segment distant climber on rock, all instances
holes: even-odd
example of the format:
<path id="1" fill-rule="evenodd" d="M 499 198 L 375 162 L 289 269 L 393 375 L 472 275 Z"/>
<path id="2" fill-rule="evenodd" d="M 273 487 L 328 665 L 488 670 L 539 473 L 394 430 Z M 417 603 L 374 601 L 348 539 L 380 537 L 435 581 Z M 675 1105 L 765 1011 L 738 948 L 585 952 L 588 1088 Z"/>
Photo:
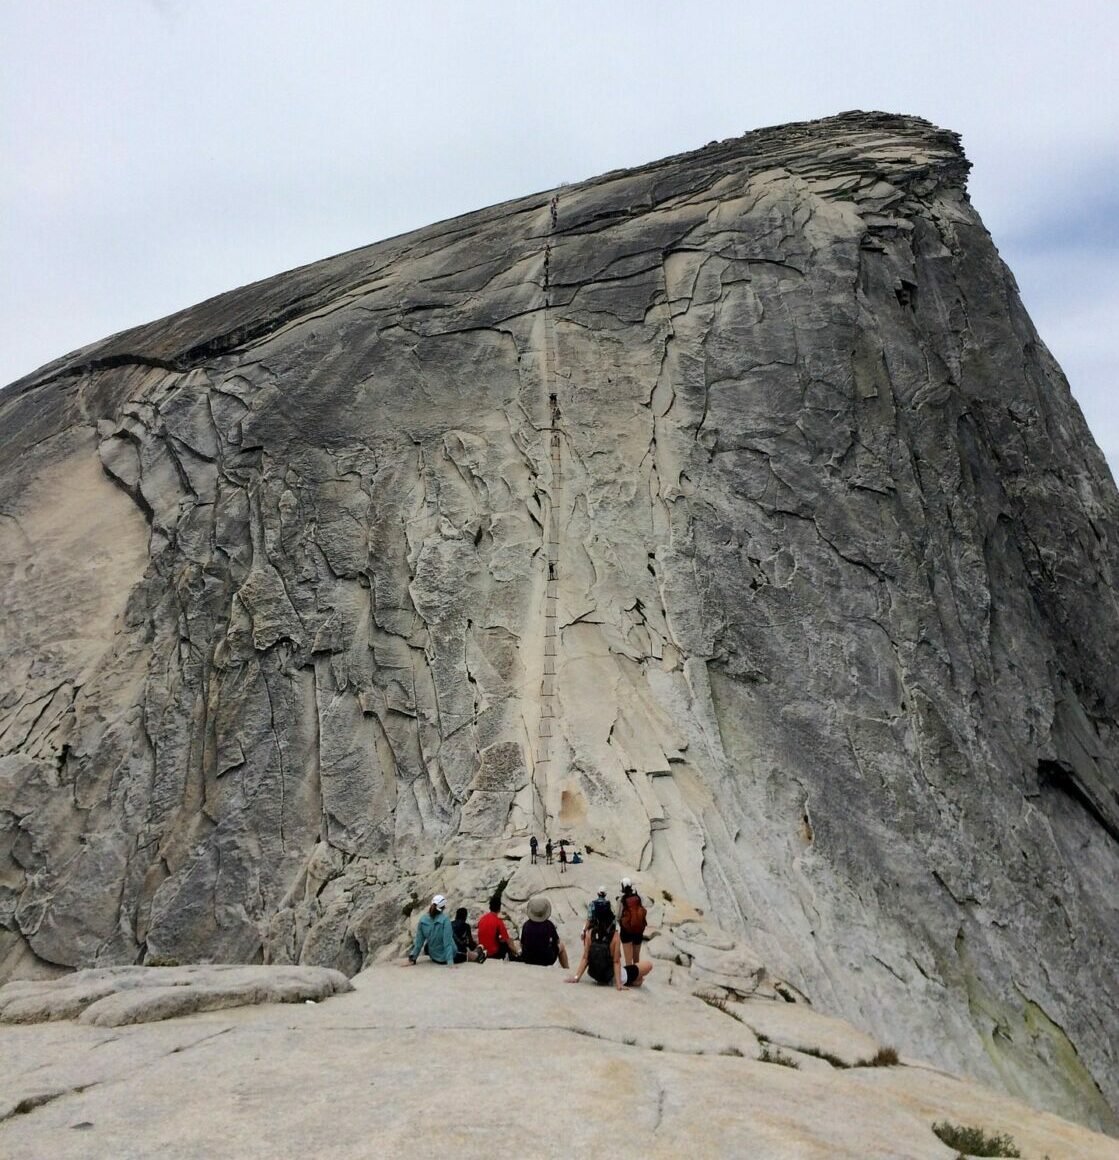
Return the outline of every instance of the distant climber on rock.
<path id="1" fill-rule="evenodd" d="M 500 917 L 501 899 L 498 894 L 489 900 L 489 911 L 479 919 L 477 926 L 478 941 L 488 957 L 517 961 L 520 953 L 516 941 L 511 938 L 504 922 Z"/>
<path id="2" fill-rule="evenodd" d="M 551 909 L 550 901 L 543 897 L 533 897 L 527 905 L 528 918 L 521 927 L 521 961 L 530 965 L 551 966 L 558 962 L 565 969 L 569 968 L 567 951 L 559 936 L 557 929 L 550 919 Z"/>
<path id="3" fill-rule="evenodd" d="M 409 965 L 415 965 L 426 947 L 427 954 L 435 963 L 450 965 L 467 961 L 484 962 L 485 952 L 469 950 L 462 952 L 458 951 L 452 925 L 446 914 L 447 900 L 442 894 L 435 894 L 426 913 L 420 918 L 408 961 Z"/>
<path id="4" fill-rule="evenodd" d="M 566 846 L 561 843 L 559 849 L 559 857 L 560 873 L 565 873 L 567 865 L 567 857 Z"/>
<path id="5" fill-rule="evenodd" d="M 640 896 L 633 887 L 631 879 L 626 877 L 621 880 L 622 892 L 618 899 L 619 934 L 625 963 L 630 966 L 639 962 L 640 950 L 647 925 L 647 913 Z"/>
<path id="6" fill-rule="evenodd" d="M 550 838 L 546 838 L 545 855 L 546 864 L 552 864 L 553 856 L 553 844 Z"/>
<path id="7" fill-rule="evenodd" d="M 538 841 L 535 835 L 530 837 L 530 864 L 535 865 L 537 862 L 538 848 Z"/>

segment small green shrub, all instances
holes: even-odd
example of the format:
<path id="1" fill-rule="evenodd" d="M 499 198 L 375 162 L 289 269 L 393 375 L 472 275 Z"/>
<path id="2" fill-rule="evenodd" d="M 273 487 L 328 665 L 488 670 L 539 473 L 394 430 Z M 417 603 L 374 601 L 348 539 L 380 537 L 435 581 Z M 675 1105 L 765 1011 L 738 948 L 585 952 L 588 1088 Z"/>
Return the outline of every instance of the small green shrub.
<path id="1" fill-rule="evenodd" d="M 849 1068 L 851 1065 L 841 1058 L 831 1053 L 821 1049 L 813 1047 L 798 1047 L 797 1050 L 804 1054 L 823 1060 L 836 1068 Z"/>
<path id="2" fill-rule="evenodd" d="M 895 1066 L 899 1064 L 899 1056 L 897 1050 L 892 1047 L 880 1047 L 873 1057 L 859 1061 L 855 1066 L 864 1067 L 876 1067 Z"/>
<path id="3" fill-rule="evenodd" d="M 932 1124 L 932 1130 L 945 1144 L 968 1156 L 983 1157 L 1020 1157 L 1020 1153 L 1009 1134 L 989 1135 L 979 1127 L 958 1125 L 945 1121 Z"/>
<path id="4" fill-rule="evenodd" d="M 656 1051 L 664 1051 L 664 1044 L 658 1043 L 651 1045 L 651 1050 Z"/>
<path id="5" fill-rule="evenodd" d="M 735 1046 L 730 1046 L 723 1049 L 720 1054 L 727 1056 L 743 1057 L 743 1052 Z"/>
<path id="6" fill-rule="evenodd" d="M 663 890 L 662 895 L 665 902 L 672 903 L 674 899 L 672 894 L 668 890 Z"/>
<path id="7" fill-rule="evenodd" d="M 708 1005 L 731 1017 L 737 1021 L 742 1022 L 741 1017 L 735 1012 L 728 1008 L 726 997 L 710 992 L 697 992 L 695 995 Z"/>
<path id="8" fill-rule="evenodd" d="M 770 1046 L 767 1044 L 763 1046 L 761 1054 L 759 1058 L 761 1062 L 775 1064 L 796 1069 L 799 1068 L 799 1064 L 794 1060 L 775 1049 L 771 1050 Z"/>
<path id="9" fill-rule="evenodd" d="M 182 964 L 175 958 L 164 956 L 156 955 L 146 958 L 143 965 L 150 967 L 177 967 Z"/>

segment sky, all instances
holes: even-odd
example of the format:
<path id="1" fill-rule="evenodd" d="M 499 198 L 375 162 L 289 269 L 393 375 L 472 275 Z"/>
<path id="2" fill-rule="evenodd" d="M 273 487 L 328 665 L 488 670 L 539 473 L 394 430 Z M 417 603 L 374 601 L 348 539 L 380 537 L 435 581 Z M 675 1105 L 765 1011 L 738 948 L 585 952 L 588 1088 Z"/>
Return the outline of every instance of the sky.
<path id="1" fill-rule="evenodd" d="M 935 0 L 907 5 L 877 0 L 791 0 L 764 5 L 748 0 L 567 0 L 563 3 L 468 0 L 0 0 L 0 158 L 0 383 L 7 383 L 70 350 L 270 274 L 500 201 L 663 157 L 756 128 L 861 108 L 915 114 L 961 133 L 972 168 L 970 196 L 1015 276 L 1034 323 L 1063 368 L 1097 440 L 1119 478 L 1119 408 L 1114 391 L 1119 339 L 1119 5 L 1115 0 Z"/>

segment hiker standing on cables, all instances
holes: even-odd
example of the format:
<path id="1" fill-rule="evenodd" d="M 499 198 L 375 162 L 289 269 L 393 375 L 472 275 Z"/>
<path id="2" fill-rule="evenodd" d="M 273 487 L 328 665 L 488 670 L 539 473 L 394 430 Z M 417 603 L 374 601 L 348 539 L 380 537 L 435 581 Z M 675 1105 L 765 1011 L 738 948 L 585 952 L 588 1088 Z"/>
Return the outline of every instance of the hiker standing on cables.
<path id="1" fill-rule="evenodd" d="M 546 838 L 545 855 L 546 864 L 551 866 L 553 859 L 553 844 L 550 838 Z"/>
<path id="2" fill-rule="evenodd" d="M 561 841 L 559 848 L 559 857 L 560 873 L 566 873 L 567 859 L 566 847 Z"/>
<path id="3" fill-rule="evenodd" d="M 618 910 L 621 946 L 626 966 L 636 965 L 640 957 L 640 951 L 647 923 L 647 912 L 640 896 L 634 889 L 631 879 L 626 877 L 621 880 L 622 892 L 618 899 Z"/>
<path id="4" fill-rule="evenodd" d="M 530 864 L 536 865 L 537 862 L 538 850 L 538 840 L 534 834 L 530 838 Z"/>

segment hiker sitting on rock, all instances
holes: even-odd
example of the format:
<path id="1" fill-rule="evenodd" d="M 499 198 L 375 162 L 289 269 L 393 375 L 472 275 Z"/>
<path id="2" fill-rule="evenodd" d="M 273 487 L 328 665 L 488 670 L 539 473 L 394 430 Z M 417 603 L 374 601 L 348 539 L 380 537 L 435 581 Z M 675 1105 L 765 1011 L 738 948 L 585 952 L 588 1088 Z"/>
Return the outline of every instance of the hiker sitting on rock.
<path id="1" fill-rule="evenodd" d="M 551 905 L 548 899 L 535 896 L 527 905 L 528 918 L 521 928 L 521 962 L 548 967 L 558 962 L 566 970 L 569 966 L 567 952 L 555 926 L 550 920 Z"/>
<path id="2" fill-rule="evenodd" d="M 612 980 L 618 990 L 628 987 L 640 987 L 653 966 L 650 961 L 626 966 L 623 980 L 620 938 L 612 909 L 603 890 L 591 905 L 590 913 L 583 937 L 583 953 L 577 972 L 566 981 L 577 984 L 586 972 L 598 985 L 609 985 Z"/>
<path id="3" fill-rule="evenodd" d="M 496 895 L 489 901 L 489 912 L 481 917 L 477 925 L 477 933 L 478 941 L 488 957 L 518 961 L 519 951 L 515 940 L 511 938 L 505 925 L 500 916 L 501 900 L 500 896 Z"/>
<path id="4" fill-rule="evenodd" d="M 451 923 L 446 914 L 447 901 L 443 895 L 435 894 L 427 912 L 420 918 L 412 948 L 408 956 L 408 964 L 415 965 L 425 946 L 429 957 L 436 963 L 447 965 L 468 961 L 484 961 L 484 953 L 468 950 L 462 953 L 457 949 Z"/>
<path id="5" fill-rule="evenodd" d="M 456 912 L 455 918 L 451 925 L 456 947 L 457 954 L 461 954 L 465 957 L 469 957 L 469 952 L 476 952 L 476 961 L 483 962 L 486 956 L 484 950 L 478 947 L 468 921 L 468 912 L 466 907 L 460 907 Z M 456 962 L 465 961 L 456 957 Z"/>

